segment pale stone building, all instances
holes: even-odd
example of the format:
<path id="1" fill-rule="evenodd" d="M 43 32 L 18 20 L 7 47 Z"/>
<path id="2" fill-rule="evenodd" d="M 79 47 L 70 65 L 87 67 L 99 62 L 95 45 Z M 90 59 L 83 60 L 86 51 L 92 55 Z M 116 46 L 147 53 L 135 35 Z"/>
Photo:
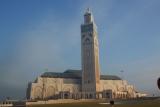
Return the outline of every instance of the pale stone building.
<path id="1" fill-rule="evenodd" d="M 67 99 L 71 98 L 74 99 L 87 98 L 85 99 L 91 98 L 95 98 L 92 96 L 92 92 L 91 94 L 87 92 L 86 93 L 82 91 L 82 71 L 80 70 L 68 70 L 62 73 L 50 72 L 46 72 L 37 78 L 34 82 L 30 83 L 29 83 L 27 91 L 27 98 L 30 99 Z M 98 99 L 99 98 L 131 98 L 136 97 L 136 93 L 137 94 L 133 86 L 127 84 L 127 81 L 123 80 L 117 76 L 109 75 L 101 75 L 100 78 L 100 88 L 99 92 L 97 92 L 99 95 Z"/>
<path id="2" fill-rule="evenodd" d="M 122 80 L 121 78 L 117 76 L 105 75 L 100 75 L 99 53 L 99 47 L 97 29 L 96 25 L 93 18 L 92 14 L 89 9 L 88 9 L 84 15 L 84 24 L 81 25 L 81 46 L 82 66 L 82 70 L 68 70 L 62 73 L 50 72 L 46 72 L 37 78 L 34 82 L 30 83 L 29 84 L 27 90 L 27 98 L 30 99 L 70 99 L 68 98 L 75 99 L 86 99 L 105 98 L 132 98 L 137 97 L 140 93 L 136 92 L 135 88 L 131 85 L 128 84 L 126 80 Z"/>

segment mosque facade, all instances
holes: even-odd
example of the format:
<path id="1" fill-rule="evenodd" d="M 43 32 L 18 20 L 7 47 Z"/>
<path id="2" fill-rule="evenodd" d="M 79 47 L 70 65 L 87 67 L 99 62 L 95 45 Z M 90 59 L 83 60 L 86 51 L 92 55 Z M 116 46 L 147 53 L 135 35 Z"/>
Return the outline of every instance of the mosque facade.
<path id="1" fill-rule="evenodd" d="M 84 17 L 84 22 L 81 26 L 81 54 L 82 70 L 67 70 L 61 73 L 59 72 L 46 72 L 39 76 L 35 81 L 28 84 L 27 91 L 27 99 L 35 100 L 36 99 L 96 99 L 107 98 L 111 99 L 118 98 L 124 98 L 122 99 L 131 98 L 141 97 L 144 95 L 138 92 L 137 92 L 134 86 L 127 83 L 127 81 L 120 78 L 120 77 L 113 75 L 102 75 L 100 74 L 99 53 L 99 47 L 98 38 L 97 27 L 95 23 L 94 19 L 90 10 L 89 9 L 85 12 Z"/>

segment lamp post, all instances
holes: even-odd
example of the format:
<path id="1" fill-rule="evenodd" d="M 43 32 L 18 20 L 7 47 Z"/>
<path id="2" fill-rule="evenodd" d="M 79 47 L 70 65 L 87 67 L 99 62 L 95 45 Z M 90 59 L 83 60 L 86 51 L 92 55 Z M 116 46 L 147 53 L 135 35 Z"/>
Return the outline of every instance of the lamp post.
<path id="1" fill-rule="evenodd" d="M 122 78 L 121 76 L 122 79 L 123 91 L 127 91 L 127 88 L 124 82 L 124 70 L 119 71 L 122 73 Z"/>
<path id="2" fill-rule="evenodd" d="M 124 70 L 119 71 L 122 73 L 122 79 L 124 79 L 124 75 L 123 74 Z"/>
<path id="3" fill-rule="evenodd" d="M 124 84 L 124 73 L 123 75 L 124 71 L 123 70 L 119 71 L 122 73 L 122 77 L 121 75 L 122 81 L 123 86 Z"/>

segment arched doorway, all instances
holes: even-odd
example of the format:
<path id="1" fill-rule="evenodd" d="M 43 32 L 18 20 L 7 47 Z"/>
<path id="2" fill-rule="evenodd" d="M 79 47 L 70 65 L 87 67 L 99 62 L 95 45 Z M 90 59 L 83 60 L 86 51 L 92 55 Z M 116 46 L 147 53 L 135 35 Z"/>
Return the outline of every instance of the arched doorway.
<path id="1" fill-rule="evenodd" d="M 65 91 L 64 94 L 64 99 L 69 99 L 70 93 L 67 91 Z"/>
<path id="2" fill-rule="evenodd" d="M 34 94 L 35 99 L 42 99 L 43 95 L 42 88 L 38 86 L 39 87 L 35 87 Z"/>
<path id="3" fill-rule="evenodd" d="M 46 98 L 54 98 L 55 94 L 55 88 L 53 86 L 49 86 L 47 89 Z"/>

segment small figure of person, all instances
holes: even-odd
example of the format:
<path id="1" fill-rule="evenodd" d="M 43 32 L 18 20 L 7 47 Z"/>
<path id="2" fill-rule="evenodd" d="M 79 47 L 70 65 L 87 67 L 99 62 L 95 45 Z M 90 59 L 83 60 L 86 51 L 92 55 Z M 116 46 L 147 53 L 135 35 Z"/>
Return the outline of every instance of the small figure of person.
<path id="1" fill-rule="evenodd" d="M 110 103 L 111 107 L 115 106 L 114 105 L 114 100 L 110 100 Z"/>
<path id="2" fill-rule="evenodd" d="M 160 89 L 160 76 L 157 81 L 158 88 Z"/>

